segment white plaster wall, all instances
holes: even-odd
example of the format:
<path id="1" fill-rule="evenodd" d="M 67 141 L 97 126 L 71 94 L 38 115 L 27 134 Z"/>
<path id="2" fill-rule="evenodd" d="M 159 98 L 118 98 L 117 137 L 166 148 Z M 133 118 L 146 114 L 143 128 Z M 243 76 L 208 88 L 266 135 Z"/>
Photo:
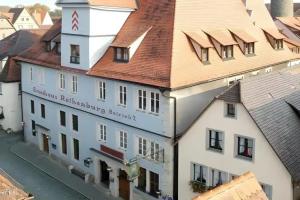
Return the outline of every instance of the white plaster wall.
<path id="1" fill-rule="evenodd" d="M 42 23 L 42 25 L 53 25 L 53 22 L 48 12 L 47 12 L 44 19 Z"/>
<path id="2" fill-rule="evenodd" d="M 21 124 L 22 117 L 21 104 L 21 95 L 19 95 L 19 83 L 2 83 L 2 95 L 0 95 L 0 105 L 1 107 L 2 105 L 5 118 L 2 120 L 0 120 L 0 123 L 5 131 L 7 129 L 9 128 L 13 130 L 14 131 L 19 131 L 22 129 Z"/>
<path id="3" fill-rule="evenodd" d="M 15 23 L 13 24 L 16 30 L 25 29 L 38 29 L 39 27 L 32 17 L 25 8 L 19 16 Z M 18 27 L 21 26 L 20 25 L 24 27 L 22 28 Z M 24 18 L 24 21 L 22 21 L 22 18 Z M 28 21 L 27 19 L 28 17 Z"/>
<path id="4" fill-rule="evenodd" d="M 189 185 L 189 181 L 191 180 L 191 164 L 192 162 L 201 164 L 233 174 L 240 175 L 248 171 L 252 171 L 257 177 L 260 182 L 271 185 L 273 192 L 273 200 L 292 200 L 292 188 L 291 177 L 287 170 L 274 152 L 269 144 L 242 105 L 237 105 L 237 119 L 225 118 L 224 115 L 224 101 L 216 100 L 201 117 L 182 138 L 179 142 L 179 199 L 190 199 L 198 194 L 192 192 Z M 254 162 L 237 158 L 235 158 L 234 151 L 234 140 L 235 134 L 247 136 L 255 139 L 255 147 Z M 206 150 L 206 129 L 209 128 L 224 131 L 225 141 L 224 154 Z"/>

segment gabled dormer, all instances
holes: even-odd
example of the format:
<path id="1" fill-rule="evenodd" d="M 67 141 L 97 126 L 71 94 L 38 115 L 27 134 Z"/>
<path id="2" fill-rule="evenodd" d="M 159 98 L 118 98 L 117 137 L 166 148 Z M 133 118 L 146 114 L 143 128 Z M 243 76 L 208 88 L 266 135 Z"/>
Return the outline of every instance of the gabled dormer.
<path id="1" fill-rule="evenodd" d="M 210 38 L 215 48 L 219 55 L 223 60 L 227 60 L 235 58 L 234 57 L 234 45 L 238 44 L 237 43 L 228 31 L 223 31 L 219 30 L 221 31 L 212 31 L 206 32 Z"/>
<path id="2" fill-rule="evenodd" d="M 237 42 L 241 50 L 244 54 L 245 55 L 254 55 L 255 53 L 255 43 L 258 41 L 255 38 L 245 31 L 243 30 L 230 30 L 234 38 Z"/>
<path id="3" fill-rule="evenodd" d="M 263 29 L 264 32 L 269 42 L 273 48 L 273 49 L 278 50 L 284 49 L 283 48 L 283 39 L 287 38 L 276 29 Z"/>
<path id="4" fill-rule="evenodd" d="M 87 70 L 93 66 L 104 54 L 108 49 L 128 17 L 137 7 L 135 0 L 117 1 L 105 1 L 83 0 L 59 0 L 57 4 L 62 7 L 62 22 L 61 45 L 61 62 L 63 66 Z"/>
<path id="5" fill-rule="evenodd" d="M 213 48 L 213 46 L 210 41 L 206 35 L 200 36 L 200 34 L 193 32 L 189 32 L 185 33 L 189 39 L 198 57 L 201 61 L 203 64 L 209 63 L 209 49 L 212 48 Z"/>

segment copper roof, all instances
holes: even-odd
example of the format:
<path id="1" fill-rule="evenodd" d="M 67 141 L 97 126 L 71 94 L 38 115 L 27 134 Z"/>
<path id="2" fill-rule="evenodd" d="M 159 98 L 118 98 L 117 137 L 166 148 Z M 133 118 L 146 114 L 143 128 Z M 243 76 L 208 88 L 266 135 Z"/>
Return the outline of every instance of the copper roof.
<path id="1" fill-rule="evenodd" d="M 131 82 L 159 87 L 175 89 L 224 78 L 230 76 L 260 69 L 267 66 L 281 63 L 300 58 L 300 55 L 294 54 L 285 46 L 283 50 L 278 51 L 273 49 L 265 35 L 263 29 L 277 38 L 284 38 L 277 29 L 263 2 L 259 0 L 248 1 L 247 8 L 253 10 L 255 14 L 250 17 L 242 1 L 238 0 L 228 0 L 224 1 L 216 0 L 161 0 L 157 1 L 149 0 L 140 0 L 139 5 L 137 10 L 131 13 L 115 39 L 114 44 L 126 46 L 133 41 L 151 27 L 133 56 L 128 63 L 124 63 L 114 62 L 114 52 L 112 47 L 108 48 L 103 57 L 89 70 L 88 75 Z M 236 44 L 229 30 L 240 30 L 246 33 L 250 33 L 253 38 L 257 40 L 255 44 L 255 56 L 248 57 L 243 54 L 238 46 L 234 45 L 234 59 L 225 61 L 220 58 L 215 48 L 211 48 L 209 54 L 210 64 L 206 65 L 200 61 L 187 37 L 185 33 L 196 33 L 202 38 L 208 38 L 204 31 L 219 40 L 222 44 Z M 60 57 L 53 58 L 53 55 L 44 51 L 42 43 L 21 57 L 28 62 L 41 63 L 46 67 L 61 66 Z M 61 24 L 56 24 L 57 28 L 53 28 L 45 35 L 44 40 L 52 39 L 59 34 Z M 250 35 L 246 37 L 240 33 L 240 36 L 248 40 Z"/>
<path id="2" fill-rule="evenodd" d="M 251 200 L 268 200 L 267 196 L 266 195 L 263 191 L 261 187 L 254 174 L 249 172 L 248 172 L 226 184 L 220 186 L 214 189 L 204 193 L 197 197 L 192 200 L 246 200 L 244 199 Z"/>

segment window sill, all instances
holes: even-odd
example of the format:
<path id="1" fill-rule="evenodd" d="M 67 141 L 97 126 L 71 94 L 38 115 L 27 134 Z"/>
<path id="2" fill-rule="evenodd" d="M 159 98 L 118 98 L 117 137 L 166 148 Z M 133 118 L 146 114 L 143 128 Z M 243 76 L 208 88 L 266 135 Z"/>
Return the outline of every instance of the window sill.
<path id="1" fill-rule="evenodd" d="M 248 57 L 253 57 L 257 55 L 255 53 L 247 54 L 245 52 L 245 56 Z"/>
<path id="2" fill-rule="evenodd" d="M 117 104 L 118 107 L 126 108 L 128 106 L 121 104 Z"/>
<path id="3" fill-rule="evenodd" d="M 209 147 L 206 149 L 212 152 L 223 154 L 224 154 L 224 149 L 221 150 L 216 148 Z"/>
<path id="4" fill-rule="evenodd" d="M 155 116 L 159 116 L 159 113 L 149 112 L 148 114 Z"/>
<path id="5" fill-rule="evenodd" d="M 142 110 L 138 109 L 135 111 L 142 113 L 146 113 L 146 110 Z"/>
<path id="6" fill-rule="evenodd" d="M 239 159 L 251 162 L 254 162 L 253 156 L 252 158 L 240 155 L 236 155 L 235 157 Z"/>
<path id="7" fill-rule="evenodd" d="M 105 103 L 107 101 L 105 99 L 97 98 L 97 102 L 98 101 Z"/>
<path id="8" fill-rule="evenodd" d="M 229 115 L 225 115 L 226 118 L 235 119 L 237 119 L 236 114 L 235 116 Z"/>
<path id="9" fill-rule="evenodd" d="M 223 61 L 228 61 L 236 59 L 233 57 L 229 57 L 231 58 L 222 58 Z"/>

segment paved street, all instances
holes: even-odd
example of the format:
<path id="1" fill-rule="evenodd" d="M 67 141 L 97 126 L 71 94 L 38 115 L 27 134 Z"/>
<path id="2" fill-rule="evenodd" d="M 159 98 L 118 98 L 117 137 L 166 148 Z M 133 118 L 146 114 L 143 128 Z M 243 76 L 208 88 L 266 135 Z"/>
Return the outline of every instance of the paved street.
<path id="1" fill-rule="evenodd" d="M 71 189 L 60 182 L 49 176 L 45 173 L 36 168 L 32 165 L 22 159 L 18 157 L 9 150 L 11 146 L 12 146 L 22 139 L 17 135 L 13 135 L 13 136 L 0 133 L 0 168 L 1 168 L 23 186 L 25 191 L 31 193 L 35 196 L 35 199 L 46 200 L 51 200 L 55 199 L 64 200 L 79 200 L 88 199 L 83 196 L 77 192 Z"/>

